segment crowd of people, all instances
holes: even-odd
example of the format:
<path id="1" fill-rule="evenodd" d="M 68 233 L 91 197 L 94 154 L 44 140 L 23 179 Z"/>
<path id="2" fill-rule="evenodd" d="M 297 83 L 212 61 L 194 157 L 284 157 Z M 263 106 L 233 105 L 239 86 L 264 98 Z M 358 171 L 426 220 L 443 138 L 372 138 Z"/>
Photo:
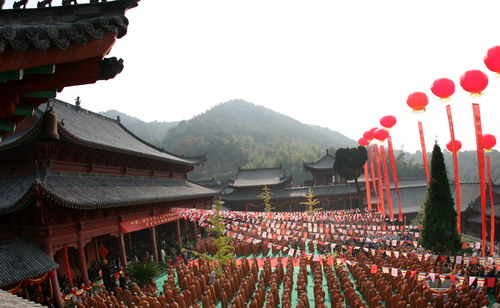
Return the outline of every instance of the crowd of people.
<path id="1" fill-rule="evenodd" d="M 230 235 L 236 259 L 221 268 L 218 264 L 190 255 L 189 251 L 170 243 L 172 264 L 168 269 L 162 285 L 158 288 L 153 280 L 141 287 L 130 281 L 115 282 L 113 288 L 102 288 L 95 292 L 87 292 L 73 302 L 78 307 L 140 307 L 213 308 L 217 307 L 284 308 L 292 307 L 307 308 L 373 307 L 412 308 L 436 307 L 441 308 L 489 307 L 495 302 L 500 303 L 500 275 L 495 258 L 478 258 L 479 247 L 474 246 L 458 256 L 435 255 L 414 244 L 418 241 L 419 229 L 413 226 L 400 226 L 389 223 L 375 213 L 337 213 L 328 217 L 321 214 L 309 217 L 299 216 L 286 217 L 278 215 L 262 217 L 232 212 L 225 214 L 226 235 Z M 200 254 L 214 255 L 217 250 L 214 237 L 205 237 L 197 240 L 195 250 Z M 206 216 L 198 214 L 190 216 L 206 227 Z"/>

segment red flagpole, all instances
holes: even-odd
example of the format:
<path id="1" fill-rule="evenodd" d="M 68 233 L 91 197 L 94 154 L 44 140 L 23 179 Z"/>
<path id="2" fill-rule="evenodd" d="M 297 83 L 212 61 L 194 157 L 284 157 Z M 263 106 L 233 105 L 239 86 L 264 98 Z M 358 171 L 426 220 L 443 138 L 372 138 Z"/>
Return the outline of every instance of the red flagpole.
<path id="1" fill-rule="evenodd" d="M 420 136 L 421 146 L 423 159 L 424 167 L 428 184 L 429 186 L 430 182 L 430 176 L 429 172 L 427 155 L 426 151 L 425 140 L 423 131 L 423 127 L 422 122 L 418 121 L 419 132 Z"/>
<path id="2" fill-rule="evenodd" d="M 392 139 L 390 135 L 388 138 L 388 146 L 389 156 L 392 172 L 392 176 L 396 191 L 398 199 L 398 208 L 399 212 L 398 216 L 398 220 L 401 221 L 403 220 L 402 211 L 402 206 L 401 197 L 399 189 L 397 173 L 395 161 L 393 148 L 392 143 Z"/>
<path id="3" fill-rule="evenodd" d="M 378 181 L 379 196 L 380 204 L 380 209 L 379 209 L 382 216 L 385 216 L 385 204 L 383 192 L 382 179 L 380 163 L 380 158 L 379 154 L 378 145 L 374 145 L 375 152 L 377 169 Z"/>
<path id="4" fill-rule="evenodd" d="M 376 183 L 376 176 L 374 166 L 374 162 L 373 155 L 374 147 L 370 147 L 369 158 L 370 167 L 371 171 L 372 178 L 371 178 L 375 196 L 377 200 L 377 209 L 380 213 L 380 209 L 378 195 Z"/>
<path id="5" fill-rule="evenodd" d="M 372 209 L 371 199 L 370 182 L 369 174 L 368 169 L 368 162 L 365 162 L 364 169 L 365 182 L 365 186 L 367 201 L 368 210 L 371 211 Z"/>
<path id="6" fill-rule="evenodd" d="M 384 146 L 382 144 L 380 147 L 382 161 L 382 165 L 383 169 L 385 186 L 387 201 L 389 209 L 389 214 L 391 219 L 394 219 L 394 214 L 393 210 L 391 192 L 389 180 L 387 164 Z"/>
<path id="7" fill-rule="evenodd" d="M 488 175 L 489 190 L 490 206 L 490 256 L 493 256 L 494 252 L 495 232 L 495 215 L 493 196 L 492 187 L 491 166 L 490 160 L 490 156 L 486 156 L 487 169 Z"/>
<path id="8" fill-rule="evenodd" d="M 461 233 L 461 200 L 460 179 L 458 163 L 458 152 L 455 148 L 455 141 L 454 128 L 452 116 L 451 109 L 450 105 L 447 105 L 446 108 L 448 118 L 450 134 L 450 138 L 452 143 L 452 154 L 454 170 L 455 196 L 456 194 L 455 198 L 457 217 L 457 230 L 460 235 Z"/>
<path id="9" fill-rule="evenodd" d="M 480 185 L 481 214 L 482 222 L 482 255 L 485 256 L 486 254 L 486 222 L 487 224 L 486 215 L 486 191 L 485 174 L 484 151 L 482 143 L 482 128 L 480 112 L 480 108 L 478 104 L 472 104 L 473 110 L 474 122 L 476 137 L 477 154 L 478 164 L 478 169 Z"/>

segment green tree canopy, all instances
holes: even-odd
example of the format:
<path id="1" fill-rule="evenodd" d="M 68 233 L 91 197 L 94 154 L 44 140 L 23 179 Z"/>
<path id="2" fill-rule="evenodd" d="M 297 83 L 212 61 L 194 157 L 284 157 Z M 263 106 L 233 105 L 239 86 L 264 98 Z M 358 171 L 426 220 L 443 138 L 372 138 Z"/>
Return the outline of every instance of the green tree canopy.
<path id="1" fill-rule="evenodd" d="M 460 250 L 461 246 L 460 237 L 457 230 L 457 214 L 454 205 L 454 201 L 450 189 L 444 158 L 440 147 L 436 143 L 432 152 L 431 169 L 431 179 L 424 205 L 424 217 L 422 233 L 420 240 L 422 246 L 427 249 L 439 254 L 450 254 L 455 253 Z"/>
<path id="2" fill-rule="evenodd" d="M 333 168 L 340 176 L 347 180 L 354 180 L 356 187 L 358 199 L 358 206 L 361 207 L 361 198 L 360 194 L 361 190 L 358 181 L 359 176 L 363 173 L 363 167 L 367 160 L 367 151 L 365 147 L 361 146 L 355 148 L 339 148 L 335 153 L 335 160 Z"/>

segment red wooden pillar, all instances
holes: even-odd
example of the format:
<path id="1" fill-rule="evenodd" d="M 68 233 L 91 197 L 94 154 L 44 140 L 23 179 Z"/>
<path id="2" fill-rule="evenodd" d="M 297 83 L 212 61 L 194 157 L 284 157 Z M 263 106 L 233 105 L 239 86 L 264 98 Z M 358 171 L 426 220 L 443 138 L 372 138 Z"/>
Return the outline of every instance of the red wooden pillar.
<path id="1" fill-rule="evenodd" d="M 27 286 L 27 283 L 23 283 L 23 294 L 25 299 L 29 301 L 30 301 L 30 298 Z"/>
<path id="2" fill-rule="evenodd" d="M 80 224 L 80 229 L 78 233 L 78 250 L 79 260 L 80 270 L 81 276 L 83 281 L 86 286 L 90 286 L 90 280 L 89 282 L 87 267 L 84 246 L 81 234 L 81 230 L 82 226 Z"/>
<path id="3" fill-rule="evenodd" d="M 152 226 L 154 227 L 149 228 L 150 230 L 150 235 L 151 247 L 153 254 L 153 260 L 156 262 L 158 262 L 158 253 L 157 242 L 156 231 L 156 227 Z"/>
<path id="4" fill-rule="evenodd" d="M 127 265 L 127 261 L 125 245 L 124 236 L 121 232 L 121 231 L 122 230 L 118 231 L 118 236 L 119 252 L 120 262 L 123 268 L 125 269 Z"/>
<path id="5" fill-rule="evenodd" d="M 56 308 L 64 308 L 64 304 L 62 299 L 59 285 L 57 276 L 57 272 L 55 269 L 51 278 L 53 293 L 53 302 Z M 47 235 L 44 240 L 45 242 L 45 251 L 49 257 L 53 260 L 54 260 L 54 254 L 52 250 L 52 245 L 49 236 L 51 235 Z"/>
<path id="6" fill-rule="evenodd" d="M 179 244 L 179 247 L 182 247 L 182 243 L 180 227 L 180 221 L 178 218 L 175 222 L 176 226 L 175 227 L 176 233 L 176 237 Z"/>

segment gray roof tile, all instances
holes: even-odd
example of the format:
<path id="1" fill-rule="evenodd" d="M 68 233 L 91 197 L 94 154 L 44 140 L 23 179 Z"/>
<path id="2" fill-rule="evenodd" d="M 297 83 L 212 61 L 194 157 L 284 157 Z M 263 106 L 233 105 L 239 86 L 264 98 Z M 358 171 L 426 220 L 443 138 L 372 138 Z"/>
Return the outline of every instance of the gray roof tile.
<path id="1" fill-rule="evenodd" d="M 0 289 L 0 307 L 3 308 L 20 308 L 41 307 L 45 307 L 40 304 L 30 301 L 16 295 L 7 292 Z"/>
<path id="2" fill-rule="evenodd" d="M 246 169 L 239 169 L 235 177 L 232 187 L 248 187 L 263 186 L 265 185 L 270 186 L 280 184 L 289 183 L 291 180 L 291 176 L 285 176 L 285 171 L 281 166 L 279 167 L 268 168 Z"/>
<path id="3" fill-rule="evenodd" d="M 16 240 L 0 241 L 0 288 L 16 284 L 24 280 L 31 278 L 36 278 L 45 274 L 51 271 L 59 268 L 59 265 L 50 258 L 43 250 L 27 239 L 14 239 Z"/>
<path id="4" fill-rule="evenodd" d="M 317 161 L 315 162 L 307 163 L 303 163 L 305 169 L 313 169 L 328 170 L 332 170 L 333 172 L 333 166 L 335 161 L 335 157 L 327 151 L 325 155 Z"/>
<path id="5" fill-rule="evenodd" d="M 32 192 L 32 187 L 36 184 L 40 186 L 43 197 L 49 197 L 60 205 L 80 209 L 91 209 L 107 207 L 116 207 L 150 203 L 210 197 L 216 194 L 216 190 L 201 186 L 184 179 L 167 179 L 124 176 L 117 176 L 53 172 L 49 172 L 44 176 L 26 175 L 0 179 L 0 213 L 16 210 L 23 199 Z"/>
<path id="6" fill-rule="evenodd" d="M 89 111 L 61 101 L 57 100 L 54 107 L 56 113 L 59 121 L 64 120 L 64 125 L 61 129 L 63 135 L 74 141 L 88 144 L 107 149 L 123 152 L 133 153 L 136 155 L 143 156 L 170 161 L 176 163 L 194 166 L 199 164 L 203 161 L 203 157 L 188 158 L 176 155 L 162 150 L 151 145 L 135 136 L 116 120 Z M 43 104 L 41 108 L 46 107 Z"/>

